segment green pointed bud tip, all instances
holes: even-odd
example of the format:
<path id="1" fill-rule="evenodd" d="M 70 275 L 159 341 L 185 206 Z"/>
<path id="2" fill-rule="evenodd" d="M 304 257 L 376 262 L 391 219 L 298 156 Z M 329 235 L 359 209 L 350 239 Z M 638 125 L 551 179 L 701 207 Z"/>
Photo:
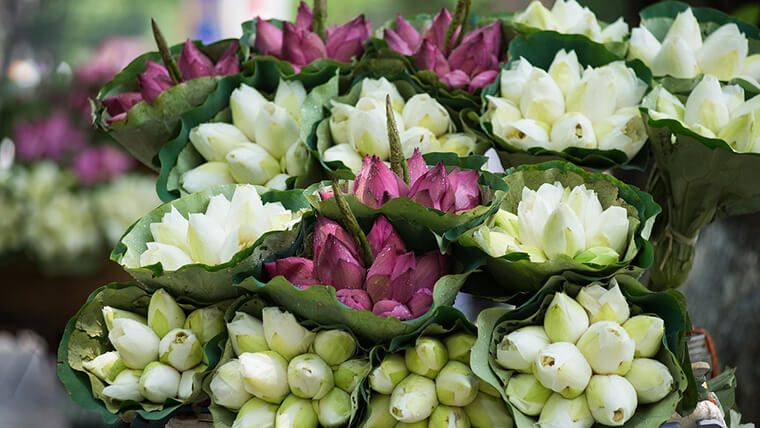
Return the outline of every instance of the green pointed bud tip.
<path id="1" fill-rule="evenodd" d="M 146 318 L 136 313 L 116 308 L 109 306 L 104 306 L 102 310 L 103 317 L 108 331 L 110 331 L 113 327 L 113 322 L 115 319 L 122 318 L 131 319 L 137 321 L 146 325 L 148 324 Z"/>
<path id="2" fill-rule="evenodd" d="M 285 428 L 318 428 L 318 418 L 311 401 L 307 399 L 300 398 L 291 394 L 284 399 L 277 412 L 275 420 L 275 426 Z"/>
<path id="3" fill-rule="evenodd" d="M 501 397 L 480 393 L 473 402 L 464 407 L 465 413 L 470 420 L 471 426 L 481 428 L 513 428 L 513 421 L 506 404 Z"/>
<path id="4" fill-rule="evenodd" d="M 550 341 L 542 326 L 526 326 L 513 331 L 503 337 L 497 346 L 496 351 L 496 362 L 501 366 L 507 369 L 519 371 L 525 373 L 531 373 L 533 363 L 538 352 L 545 347 L 549 345 Z"/>
<path id="5" fill-rule="evenodd" d="M 118 374 L 126 368 L 126 366 L 117 351 L 109 351 L 98 356 L 91 360 L 82 362 L 82 366 L 87 370 L 95 375 L 100 379 L 109 384 L 113 383 Z"/>
<path id="6" fill-rule="evenodd" d="M 417 339 L 415 346 L 406 350 L 405 355 L 405 363 L 409 370 L 413 373 L 433 379 L 448 361 L 448 354 L 445 345 L 438 339 L 431 337 L 421 337 Z"/>
<path id="7" fill-rule="evenodd" d="M 595 373 L 600 374 L 614 374 L 625 375 L 630 368 L 634 357 L 635 343 L 620 325 L 612 321 L 600 321 L 592 325 L 581 337 L 577 343 L 577 347 L 586 359 Z"/>
<path id="8" fill-rule="evenodd" d="M 233 319 L 227 325 L 227 330 L 234 352 L 238 356 L 246 352 L 258 352 L 270 350 L 265 337 L 262 321 L 244 312 L 235 312 Z"/>
<path id="9" fill-rule="evenodd" d="M 369 375 L 369 382 L 371 389 L 381 394 L 390 395 L 394 389 L 409 373 L 404 357 L 399 354 L 389 354 L 383 360 L 378 367 L 374 368 Z"/>
<path id="10" fill-rule="evenodd" d="M 333 374 L 335 386 L 350 394 L 364 379 L 368 374 L 371 368 L 371 366 L 368 360 L 358 359 L 351 359 L 342 363 L 334 369 Z"/>
<path id="11" fill-rule="evenodd" d="M 478 394 L 480 381 L 469 366 L 458 361 L 449 361 L 441 370 L 435 380 L 437 396 L 439 401 L 444 405 L 462 407 L 472 402 Z"/>
<path id="12" fill-rule="evenodd" d="M 191 330 L 195 334 L 202 344 L 206 344 L 218 335 L 224 332 L 226 327 L 224 319 L 224 313 L 217 307 L 199 308 L 190 313 L 186 319 L 183 328 Z"/>
<path id="13" fill-rule="evenodd" d="M 142 373 L 139 383 L 139 389 L 142 396 L 154 403 L 163 404 L 168 398 L 177 398 L 181 376 L 177 370 L 166 364 L 155 361 L 146 366 Z"/>
<path id="14" fill-rule="evenodd" d="M 183 328 L 186 318 L 183 310 L 171 295 L 163 289 L 159 289 L 152 294 L 148 308 L 148 325 L 155 331 L 158 336 L 162 338 L 170 331 L 176 328 Z"/>
<path id="15" fill-rule="evenodd" d="M 544 319 L 544 329 L 547 335 L 552 342 L 562 342 L 575 343 L 586 330 L 589 325 L 589 319 L 583 307 L 564 293 L 560 292 L 555 294 L 546 312 Z"/>
<path id="16" fill-rule="evenodd" d="M 264 351 L 253 353 L 244 353 L 239 357 L 240 363 L 240 372 L 242 375 L 245 388 L 251 394 L 268 402 L 278 404 L 290 393 L 287 374 L 288 370 L 288 363 L 281 355 L 273 351 Z"/>
<path id="17" fill-rule="evenodd" d="M 353 356 L 356 351 L 357 344 L 353 336 L 348 332 L 341 330 L 323 330 L 316 334 L 313 344 L 314 352 L 320 356 L 328 365 L 333 366 L 341 364 Z"/>
<path id="18" fill-rule="evenodd" d="M 390 412 L 390 396 L 382 394 L 372 394 L 369 404 L 368 416 L 362 427 L 365 428 L 393 428 L 398 422 Z"/>
<path id="19" fill-rule="evenodd" d="M 464 409 L 457 407 L 451 407 L 444 405 L 438 405 L 433 412 L 430 417 L 428 425 L 429 428 L 469 428 L 471 423 L 464 410 Z"/>
<path id="20" fill-rule="evenodd" d="M 346 426 L 352 414 L 352 407 L 351 398 L 349 394 L 339 388 L 334 388 L 317 402 L 317 412 L 318 420 L 321 426 L 327 428 L 336 428 Z"/>
<path id="21" fill-rule="evenodd" d="M 274 307 L 263 308 L 262 315 L 262 321 L 265 338 L 269 348 L 277 352 L 288 360 L 307 351 L 312 344 L 316 335 L 315 333 L 301 326 L 291 313 L 282 311 L 278 308 Z"/>
<path id="22" fill-rule="evenodd" d="M 470 365 L 470 356 L 471 350 L 475 343 L 477 337 L 471 334 L 465 333 L 456 333 L 446 336 L 443 341 L 446 347 L 449 359 L 461 362 Z"/>
<path id="23" fill-rule="evenodd" d="M 307 353 L 297 356 L 290 361 L 287 368 L 287 379 L 291 392 L 298 397 L 318 400 L 326 395 L 334 386 L 334 382 L 333 373 L 330 367 L 316 354 Z"/>
<path id="24" fill-rule="evenodd" d="M 628 334 L 635 342 L 635 351 L 634 356 L 638 358 L 650 358 L 656 356 L 660 349 L 665 331 L 664 322 L 661 318 L 655 316 L 645 315 L 639 315 L 632 317 L 623 324 L 623 327 Z"/>
<path id="25" fill-rule="evenodd" d="M 233 359 L 224 364 L 217 369 L 209 385 L 212 401 L 217 404 L 234 411 L 239 409 L 251 398 L 251 394 L 246 390 L 241 371 L 241 364 L 239 360 Z"/>
<path id="26" fill-rule="evenodd" d="M 506 393 L 511 404 L 516 407 L 519 411 L 529 416 L 538 416 L 541 412 L 546 402 L 552 394 L 551 390 L 543 386 L 533 375 L 527 374 L 514 375 L 510 378 L 507 386 Z"/>
<path id="27" fill-rule="evenodd" d="M 399 421 L 409 423 L 417 422 L 428 418 L 438 404 L 437 395 L 435 389 L 435 383 L 429 378 L 414 374 L 411 374 L 398 384 L 391 395 L 390 404 L 390 413 Z"/>
<path id="28" fill-rule="evenodd" d="M 625 379 L 629 381 L 636 391 L 638 403 L 643 404 L 655 403 L 666 397 L 672 390 L 674 380 L 668 368 L 662 363 L 656 360 L 647 358 L 638 358 L 633 360 L 630 371 L 625 375 Z"/>
<path id="29" fill-rule="evenodd" d="M 244 403 L 238 412 L 231 428 L 246 428 L 250 427 L 275 428 L 275 420 L 278 408 L 277 404 L 271 404 L 257 398 L 252 398 Z"/>

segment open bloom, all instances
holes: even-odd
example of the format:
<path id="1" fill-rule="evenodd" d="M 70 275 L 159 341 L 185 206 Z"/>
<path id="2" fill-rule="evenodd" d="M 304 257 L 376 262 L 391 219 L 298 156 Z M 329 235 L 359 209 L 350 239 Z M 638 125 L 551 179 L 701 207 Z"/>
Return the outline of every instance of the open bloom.
<path id="1" fill-rule="evenodd" d="M 583 7 L 575 0 L 558 0 L 549 11 L 540 1 L 533 1 L 524 11 L 517 14 L 514 18 L 515 22 L 542 30 L 551 30 L 568 34 L 581 34 L 598 43 L 615 42 L 622 42 L 628 32 L 628 26 L 621 18 L 602 29 L 594 13 L 587 7 Z"/>

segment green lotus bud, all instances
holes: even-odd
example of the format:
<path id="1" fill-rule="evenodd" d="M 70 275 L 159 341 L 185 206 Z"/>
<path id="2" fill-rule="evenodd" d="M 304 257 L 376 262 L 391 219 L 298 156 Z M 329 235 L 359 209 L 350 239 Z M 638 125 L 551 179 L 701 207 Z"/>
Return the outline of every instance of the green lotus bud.
<path id="1" fill-rule="evenodd" d="M 121 357 L 126 366 L 133 369 L 142 369 L 149 363 L 158 359 L 159 338 L 153 330 L 146 325 L 132 319 L 126 318 L 118 318 L 113 320 L 113 326 L 108 335 L 110 341 Z"/>
<path id="2" fill-rule="evenodd" d="M 211 381 L 209 386 L 211 393 L 212 401 L 231 410 L 239 410 L 252 396 L 246 389 L 241 372 L 241 364 L 239 360 L 235 359 L 229 361 L 217 369 Z"/>
<path id="3" fill-rule="evenodd" d="M 411 372 L 419 375 L 434 379 L 443 366 L 447 363 L 448 359 L 447 351 L 445 346 L 440 340 L 430 337 L 419 337 L 416 341 L 415 346 L 406 350 L 405 357 L 405 361 L 406 365 Z"/>
<path id="4" fill-rule="evenodd" d="M 335 386 L 351 394 L 358 384 L 362 382 L 369 372 L 371 368 L 369 361 L 362 359 L 351 359 L 342 363 L 333 369 L 333 374 Z"/>
<path id="5" fill-rule="evenodd" d="M 470 428 L 470 421 L 465 412 L 464 409 L 457 407 L 451 407 L 444 405 L 438 405 L 431 415 L 427 426 L 430 428 Z"/>
<path id="6" fill-rule="evenodd" d="M 390 412 L 398 421 L 410 423 L 420 421 L 429 418 L 438 403 L 435 387 L 435 383 L 431 379 L 415 374 L 411 374 L 400 382 L 391 395 L 390 402 Z"/>
<path id="7" fill-rule="evenodd" d="M 353 356 L 356 350 L 356 342 L 353 336 L 348 332 L 341 330 L 323 330 L 316 334 L 313 345 L 314 352 L 320 356 L 328 365 L 332 366 L 339 365 Z"/>
<path id="8" fill-rule="evenodd" d="M 217 307 L 199 308 L 188 315 L 184 324 L 184 328 L 191 330 L 202 344 L 206 344 L 215 337 L 225 331 L 226 325 L 224 319 L 224 313 Z"/>
<path id="9" fill-rule="evenodd" d="M 349 394 L 339 388 L 334 388 L 316 403 L 316 409 L 319 422 L 322 427 L 329 428 L 335 428 L 347 426 L 349 420 L 352 413 L 352 409 L 351 398 Z"/>
<path id="10" fill-rule="evenodd" d="M 274 425 L 278 428 L 317 428 L 318 424 L 318 418 L 311 401 L 306 399 L 300 398 L 291 394 L 284 399 L 277 412 Z"/>
<path id="11" fill-rule="evenodd" d="M 117 375 L 126 368 L 124 363 L 117 351 L 110 351 L 100 355 L 91 360 L 82 362 L 82 366 L 87 370 L 95 375 L 102 380 L 110 384 L 113 383 Z"/>
<path id="12" fill-rule="evenodd" d="M 260 320 L 244 312 L 235 312 L 233 320 L 227 324 L 227 328 L 229 336 L 234 352 L 238 356 L 246 352 L 259 352 L 269 350 L 264 334 L 263 324 Z"/>
<path id="13" fill-rule="evenodd" d="M 656 356 L 659 351 L 664 333 L 665 329 L 663 320 L 659 317 L 646 315 L 638 315 L 631 318 L 622 325 L 629 336 L 635 343 L 635 349 L 634 356 L 647 358 Z"/>
<path id="14" fill-rule="evenodd" d="M 554 393 L 546 402 L 539 418 L 536 428 L 591 428 L 594 424 L 594 419 L 589 409 L 585 395 L 581 395 L 573 399 L 567 399 L 556 393 Z"/>
<path id="15" fill-rule="evenodd" d="M 620 426 L 624 424 L 633 416 L 637 406 L 637 395 L 633 386 L 623 377 L 616 375 L 593 375 L 589 383 L 586 392 L 586 397 L 590 411 L 596 421 L 604 425 L 611 426 Z"/>
<path id="16" fill-rule="evenodd" d="M 110 306 L 103 306 L 102 312 L 107 329 L 109 332 L 113 327 L 113 320 L 121 318 L 131 319 L 147 325 L 148 323 L 146 318 L 142 316 L 132 312 L 120 309 L 114 308 Z"/>
<path id="17" fill-rule="evenodd" d="M 470 356 L 471 350 L 475 343 L 477 337 L 474 335 L 466 333 L 457 333 L 446 336 L 443 340 L 446 347 L 448 356 L 450 360 L 458 361 L 468 365 L 470 364 Z"/>
<path id="18" fill-rule="evenodd" d="M 203 353 L 202 346 L 193 332 L 185 329 L 177 328 L 167 333 L 161 340 L 159 346 L 159 359 L 162 363 L 169 364 L 179 371 L 185 371 L 199 364 L 203 358 Z"/>
<path id="19" fill-rule="evenodd" d="M 601 321 L 612 321 L 621 324 L 629 318 L 630 312 L 628 302 L 621 292 L 617 283 L 614 279 L 609 282 L 612 286 L 609 290 L 600 284 L 594 284 L 583 288 L 576 297 L 577 302 L 588 312 L 591 324 Z"/>
<path id="20" fill-rule="evenodd" d="M 616 251 L 611 248 L 602 246 L 590 248 L 574 257 L 574 261 L 580 263 L 597 265 L 602 266 L 606 266 L 614 263 L 619 260 L 620 256 Z"/>
<path id="21" fill-rule="evenodd" d="M 289 360 L 296 356 L 307 352 L 315 337 L 314 333 L 300 325 L 293 315 L 288 312 L 284 312 L 275 307 L 263 308 L 262 315 L 262 321 L 265 338 L 269 348 L 277 352 L 285 358 Z"/>
<path id="22" fill-rule="evenodd" d="M 390 396 L 382 394 L 372 394 L 369 404 L 368 416 L 362 427 L 365 428 L 393 428 L 397 423 L 397 421 L 390 412 Z"/>
<path id="23" fill-rule="evenodd" d="M 546 402 L 553 392 L 541 384 L 533 375 L 527 374 L 519 374 L 510 377 L 506 391 L 510 403 L 523 413 L 530 416 L 536 416 L 540 414 L 543 407 Z"/>
<path id="24" fill-rule="evenodd" d="M 634 355 L 635 343 L 620 325 L 612 321 L 600 321 L 592 325 L 578 341 L 577 347 L 586 359 L 596 374 L 614 374 L 625 375 L 630 368 Z"/>
<path id="25" fill-rule="evenodd" d="M 517 370 L 524 373 L 530 373 L 537 354 L 542 349 L 551 343 L 542 326 L 526 326 L 511 332 L 502 338 L 496 349 L 496 362 L 506 369 Z"/>
<path id="26" fill-rule="evenodd" d="M 474 401 L 463 408 L 468 417 L 473 428 L 513 428 L 513 421 L 505 402 L 499 397 L 481 393 L 476 396 Z"/>
<path id="27" fill-rule="evenodd" d="M 167 399 L 177 397 L 181 375 L 176 369 L 166 364 L 155 361 L 145 367 L 139 381 L 139 387 L 141 395 L 150 401 L 159 404 L 164 403 Z"/>
<path id="28" fill-rule="evenodd" d="M 318 400 L 326 395 L 334 386 L 333 372 L 329 366 L 316 354 L 302 354 L 292 359 L 287 367 L 287 381 L 293 394 L 299 397 Z"/>
<path id="29" fill-rule="evenodd" d="M 409 373 L 403 357 L 399 354 L 388 354 L 383 360 L 369 375 L 369 382 L 371 389 L 382 394 L 390 395 L 394 389 Z"/>
<path id="30" fill-rule="evenodd" d="M 457 361 L 449 361 L 441 370 L 435 380 L 437 396 L 439 401 L 446 406 L 456 406 L 461 407 L 466 405 L 474 400 L 479 391 L 479 379 L 467 365 Z"/>
<path id="31" fill-rule="evenodd" d="M 288 362 L 280 355 L 276 352 L 272 351 L 264 351 L 253 353 L 243 353 L 239 358 L 241 366 L 240 370 L 246 390 L 255 396 L 271 403 L 280 403 L 290 392 L 287 373 Z"/>
<path id="32" fill-rule="evenodd" d="M 559 342 L 548 345 L 537 354 L 533 371 L 537 379 L 546 387 L 561 394 L 564 398 L 574 398 L 582 394 L 588 384 L 592 371 L 589 364 L 575 345 L 565 342 Z"/>
<path id="33" fill-rule="evenodd" d="M 184 312 L 171 295 L 163 289 L 159 289 L 152 294 L 148 308 L 148 324 L 156 333 L 161 338 L 170 331 L 176 328 L 182 328 L 186 318 Z"/>
<path id="34" fill-rule="evenodd" d="M 480 380 L 479 385 L 479 392 L 482 393 L 489 395 L 493 397 L 501 397 L 501 394 L 498 389 L 497 389 L 491 385 L 486 382 Z"/>
<path id="35" fill-rule="evenodd" d="M 557 292 L 546 311 L 544 319 L 544 329 L 551 342 L 564 342 L 575 343 L 586 330 L 589 326 L 589 321 L 586 312 L 581 305 L 564 293 Z"/>
<path id="36" fill-rule="evenodd" d="M 199 364 L 193 368 L 185 371 L 181 373 L 179 388 L 177 397 L 181 400 L 186 400 L 192 396 L 196 386 L 195 379 L 197 374 L 202 373 L 206 371 L 208 367 L 204 364 Z"/>
<path id="37" fill-rule="evenodd" d="M 132 401 L 139 402 L 143 400 L 143 397 L 140 391 L 139 382 L 142 371 L 138 370 L 125 369 L 118 374 L 111 385 L 106 386 L 102 391 L 104 396 L 114 400 L 123 401 Z"/>
<path id="38" fill-rule="evenodd" d="M 630 371 L 625 375 L 625 379 L 629 381 L 636 391 L 638 403 L 645 404 L 658 402 L 667 396 L 672 389 L 673 383 L 673 378 L 670 372 L 666 366 L 657 360 L 646 358 L 638 358 L 633 360 Z"/>
<path id="39" fill-rule="evenodd" d="M 277 404 L 271 404 L 257 398 L 252 398 L 245 403 L 240 409 L 232 425 L 232 428 L 275 428 L 275 420 L 278 408 Z"/>

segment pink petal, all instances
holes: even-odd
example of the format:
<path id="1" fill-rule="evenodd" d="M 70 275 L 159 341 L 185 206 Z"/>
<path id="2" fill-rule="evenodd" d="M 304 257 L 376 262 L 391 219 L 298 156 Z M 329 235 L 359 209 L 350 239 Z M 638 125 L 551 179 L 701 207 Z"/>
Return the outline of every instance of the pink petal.
<path id="1" fill-rule="evenodd" d="M 214 71 L 214 66 L 212 61 L 195 46 L 190 39 L 187 39 L 183 46 L 177 61 L 177 64 L 183 79 L 185 81 L 200 77 L 211 76 Z"/>
<path id="2" fill-rule="evenodd" d="M 260 18 L 256 18 L 256 34 L 254 46 L 258 50 L 260 54 L 265 55 L 278 57 L 281 55 L 283 40 L 283 32 L 274 25 Z"/>
<path id="3" fill-rule="evenodd" d="M 432 290 L 425 288 L 417 291 L 412 297 L 409 302 L 408 307 L 410 311 L 413 318 L 418 318 L 428 312 L 432 305 L 433 301 Z"/>
<path id="4" fill-rule="evenodd" d="M 487 70 L 478 74 L 471 80 L 468 88 L 470 93 L 473 93 L 475 90 L 483 88 L 489 85 L 495 80 L 499 73 L 497 70 Z"/>
<path id="5" fill-rule="evenodd" d="M 412 314 L 406 306 L 396 301 L 390 300 L 382 300 L 375 304 L 372 311 L 375 315 L 382 317 L 395 317 L 402 321 L 409 320 L 413 318 Z"/>
<path id="6" fill-rule="evenodd" d="M 407 164 L 409 176 L 409 182 L 412 187 L 418 179 L 422 176 L 429 171 L 429 169 L 421 154 L 420 150 L 416 147 L 411 158 L 407 160 Z"/>
<path id="7" fill-rule="evenodd" d="M 388 219 L 382 215 L 377 217 L 367 237 L 373 256 L 377 256 L 383 248 L 392 247 L 396 253 L 403 253 L 407 252 L 406 247 L 402 239 Z"/>
<path id="8" fill-rule="evenodd" d="M 448 73 L 450 69 L 448 62 L 439 48 L 435 46 L 435 44 L 429 40 L 424 39 L 420 48 L 414 55 L 415 63 L 420 69 L 428 70 L 432 70 L 440 77 Z"/>
<path id="9" fill-rule="evenodd" d="M 445 38 L 448 27 L 452 19 L 451 13 L 444 7 L 434 18 L 430 27 L 426 30 L 422 36 L 423 40 L 428 40 L 440 50 L 442 50 L 445 43 Z"/>
<path id="10" fill-rule="evenodd" d="M 405 41 L 394 31 L 390 29 L 384 29 L 384 40 L 388 43 L 390 48 L 401 53 L 405 55 L 412 55 L 413 51 Z"/>
<path id="11" fill-rule="evenodd" d="M 363 289 L 342 289 L 336 291 L 336 296 L 339 301 L 351 308 L 357 310 L 372 310 L 372 304 L 369 296 Z"/>
<path id="12" fill-rule="evenodd" d="M 300 1 L 295 22 L 295 27 L 304 30 L 308 31 L 312 31 L 313 14 L 311 9 L 306 2 Z"/>
<path id="13" fill-rule="evenodd" d="M 470 82 L 470 78 L 464 71 L 460 70 L 454 70 L 439 78 L 442 82 L 454 88 L 462 88 L 467 87 Z"/>
<path id="14" fill-rule="evenodd" d="M 419 34 L 401 15 L 397 15 L 395 31 L 398 35 L 406 44 L 412 51 L 416 51 L 420 44 L 421 38 Z"/>

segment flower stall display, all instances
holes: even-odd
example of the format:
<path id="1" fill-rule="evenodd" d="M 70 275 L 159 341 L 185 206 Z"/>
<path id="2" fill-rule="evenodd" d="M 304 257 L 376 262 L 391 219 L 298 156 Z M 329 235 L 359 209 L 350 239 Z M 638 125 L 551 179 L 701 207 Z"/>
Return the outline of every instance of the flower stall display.
<path id="1" fill-rule="evenodd" d="M 560 277 L 552 277 L 542 289 L 523 305 L 512 311 L 499 308 L 485 309 L 478 317 L 479 335 L 471 356 L 474 373 L 501 393 L 509 408 L 517 427 L 548 426 L 590 427 L 599 424 L 605 426 L 660 426 L 681 406 L 688 407 L 695 398 L 696 384 L 685 374 L 691 371 L 684 334 L 691 327 L 685 309 L 685 297 L 678 292 L 652 293 L 630 276 L 617 276 L 607 282 L 578 286 Z"/>

